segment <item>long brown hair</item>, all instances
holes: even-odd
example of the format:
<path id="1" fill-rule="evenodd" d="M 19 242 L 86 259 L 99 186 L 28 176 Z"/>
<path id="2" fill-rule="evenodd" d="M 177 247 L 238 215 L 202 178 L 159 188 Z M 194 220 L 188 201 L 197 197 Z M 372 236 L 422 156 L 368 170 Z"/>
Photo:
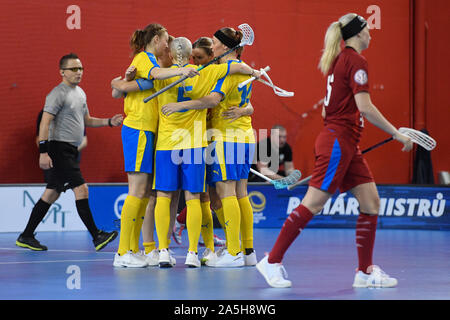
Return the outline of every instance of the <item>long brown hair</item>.
<path id="1" fill-rule="evenodd" d="M 240 43 L 243 37 L 243 34 L 241 30 L 236 30 L 232 28 L 228 27 L 225 27 L 220 29 L 220 31 L 226 35 L 228 37 L 235 40 L 236 42 Z M 237 57 L 239 59 L 240 59 L 244 48 L 242 47 L 238 47 L 240 48 L 236 49 Z"/>
<path id="2" fill-rule="evenodd" d="M 211 56 L 213 55 L 212 46 L 212 39 L 207 37 L 201 37 L 195 41 L 192 45 L 192 48 L 199 48 L 203 49 L 206 53 L 207 55 Z"/>
<path id="3" fill-rule="evenodd" d="M 152 40 L 156 36 L 161 36 L 167 31 L 165 27 L 157 23 L 153 23 L 146 26 L 142 31 L 141 29 L 135 30 L 130 40 L 130 46 L 133 51 L 134 55 L 138 53 L 146 47 Z"/>

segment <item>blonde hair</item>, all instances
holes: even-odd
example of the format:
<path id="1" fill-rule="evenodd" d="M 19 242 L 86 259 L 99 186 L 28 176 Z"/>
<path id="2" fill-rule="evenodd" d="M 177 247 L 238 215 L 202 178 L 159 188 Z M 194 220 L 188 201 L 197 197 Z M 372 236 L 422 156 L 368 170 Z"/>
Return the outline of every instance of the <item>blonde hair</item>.
<path id="1" fill-rule="evenodd" d="M 358 15 L 354 13 L 350 13 L 343 16 L 337 21 L 333 22 L 328 28 L 325 35 L 323 52 L 318 67 L 324 75 L 327 75 L 330 68 L 334 60 L 339 54 L 341 50 L 341 42 L 342 38 L 341 29 L 343 27 L 347 24 Z"/>
<path id="2" fill-rule="evenodd" d="M 174 39 L 173 39 L 170 44 L 170 50 L 172 55 L 176 60 L 177 63 L 181 68 L 184 61 L 188 61 L 191 55 L 192 51 L 192 44 L 190 40 L 184 37 L 178 37 Z"/>

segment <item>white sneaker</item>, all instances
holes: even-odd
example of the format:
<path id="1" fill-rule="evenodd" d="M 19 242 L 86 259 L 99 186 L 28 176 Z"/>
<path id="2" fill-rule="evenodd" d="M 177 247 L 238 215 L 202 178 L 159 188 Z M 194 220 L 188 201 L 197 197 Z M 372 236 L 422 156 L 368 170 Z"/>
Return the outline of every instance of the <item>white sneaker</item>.
<path id="1" fill-rule="evenodd" d="M 185 264 L 186 265 L 193 268 L 197 268 L 201 266 L 200 260 L 198 258 L 198 254 L 192 251 L 189 251 L 186 257 Z"/>
<path id="2" fill-rule="evenodd" d="M 382 288 L 395 287 L 398 283 L 397 279 L 391 277 L 382 270 L 379 266 L 373 265 L 372 267 L 372 271 L 370 274 L 366 274 L 361 271 L 357 272 L 354 279 L 353 287 L 358 288 L 370 288 L 368 287 Z"/>
<path id="3" fill-rule="evenodd" d="M 272 263 L 274 264 L 268 262 L 268 255 L 266 255 L 261 261 L 256 264 L 257 269 L 264 277 L 266 281 L 271 287 L 278 288 L 282 288 L 291 287 L 292 283 L 286 279 L 288 275 L 282 264 L 278 263 Z"/>
<path id="4" fill-rule="evenodd" d="M 165 249 L 163 249 L 159 251 L 159 259 L 158 261 L 160 268 L 168 268 L 172 267 L 176 264 L 176 260 L 175 259 L 169 252 L 169 250 Z"/>
<path id="5" fill-rule="evenodd" d="M 257 263 L 257 259 L 255 251 L 253 251 L 253 252 L 247 255 L 244 254 L 244 261 L 246 266 L 255 266 Z"/>
<path id="6" fill-rule="evenodd" d="M 202 256 L 201 260 L 200 260 L 202 265 L 205 265 L 208 260 L 216 258 L 215 257 L 214 251 L 213 253 L 212 250 L 208 248 L 206 248 L 203 253 Z"/>
<path id="7" fill-rule="evenodd" d="M 219 256 L 216 255 L 213 259 L 208 260 L 205 264 L 208 266 L 213 267 L 241 267 L 245 265 L 244 258 L 242 252 L 239 252 L 236 256 L 232 256 L 228 251 L 227 249 L 224 249 L 221 255 Z"/>
<path id="8" fill-rule="evenodd" d="M 130 252 L 125 253 L 127 254 L 122 255 L 122 256 L 117 253 L 115 255 L 113 265 L 115 267 L 119 267 L 138 268 L 142 268 L 147 266 L 147 263 L 142 259 L 137 256 L 137 255 Z"/>
<path id="9" fill-rule="evenodd" d="M 159 262 L 159 253 L 158 249 L 155 249 L 153 250 L 147 254 L 145 254 L 145 258 L 148 265 L 151 266 L 158 266 Z"/>

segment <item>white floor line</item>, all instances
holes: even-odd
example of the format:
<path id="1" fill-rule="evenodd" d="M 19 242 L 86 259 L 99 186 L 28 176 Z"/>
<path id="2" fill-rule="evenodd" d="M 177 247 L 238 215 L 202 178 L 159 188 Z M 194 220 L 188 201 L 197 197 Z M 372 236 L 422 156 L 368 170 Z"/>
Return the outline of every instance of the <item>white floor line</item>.
<path id="1" fill-rule="evenodd" d="M 4 265 L 23 264 L 29 264 L 48 263 L 58 263 L 77 262 L 90 262 L 107 261 L 111 261 L 111 259 L 87 259 L 85 260 L 58 260 L 38 261 L 28 261 L 8 262 L 0 262 L 0 265 Z"/>

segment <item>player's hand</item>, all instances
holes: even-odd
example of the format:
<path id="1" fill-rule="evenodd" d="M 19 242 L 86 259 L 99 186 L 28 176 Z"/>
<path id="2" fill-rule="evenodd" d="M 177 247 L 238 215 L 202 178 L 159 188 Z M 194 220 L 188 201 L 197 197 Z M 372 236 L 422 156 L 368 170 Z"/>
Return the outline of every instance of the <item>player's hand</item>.
<path id="1" fill-rule="evenodd" d="M 125 80 L 128 81 L 132 81 L 135 77 L 137 72 L 137 68 L 135 66 L 132 66 L 128 67 L 125 73 Z"/>
<path id="2" fill-rule="evenodd" d="M 197 70 L 197 69 L 190 67 L 184 67 L 179 69 L 182 69 L 180 70 L 183 76 L 189 77 L 193 77 L 200 74 L 199 73 Z"/>
<path id="3" fill-rule="evenodd" d="M 394 139 L 400 142 L 404 145 L 402 149 L 403 152 L 406 152 L 411 150 L 413 146 L 413 142 L 412 141 L 409 137 L 404 135 L 397 131 L 393 136 Z"/>
<path id="4" fill-rule="evenodd" d="M 262 75 L 263 74 L 259 71 L 255 69 L 253 69 L 253 71 L 251 75 L 251 76 L 257 78 L 255 79 L 260 79 Z"/>
<path id="5" fill-rule="evenodd" d="M 115 127 L 115 126 L 119 126 L 122 123 L 123 119 L 123 115 L 121 114 L 118 114 L 114 115 L 111 119 L 111 125 Z"/>
<path id="6" fill-rule="evenodd" d="M 53 166 L 52 160 L 48 154 L 49 153 L 40 153 L 39 162 L 39 167 L 44 170 L 46 170 L 52 168 Z"/>
<path id="7" fill-rule="evenodd" d="M 229 123 L 233 122 L 242 116 L 241 111 L 242 113 L 242 108 L 240 108 L 236 106 L 231 106 L 233 107 L 230 107 L 225 111 L 222 113 L 222 117 L 226 119 L 230 119 Z"/>
<path id="8" fill-rule="evenodd" d="M 182 108 L 179 103 L 168 103 L 162 107 L 161 112 L 166 116 L 168 116 L 172 114 L 173 113 L 178 112 L 183 109 Z"/>

